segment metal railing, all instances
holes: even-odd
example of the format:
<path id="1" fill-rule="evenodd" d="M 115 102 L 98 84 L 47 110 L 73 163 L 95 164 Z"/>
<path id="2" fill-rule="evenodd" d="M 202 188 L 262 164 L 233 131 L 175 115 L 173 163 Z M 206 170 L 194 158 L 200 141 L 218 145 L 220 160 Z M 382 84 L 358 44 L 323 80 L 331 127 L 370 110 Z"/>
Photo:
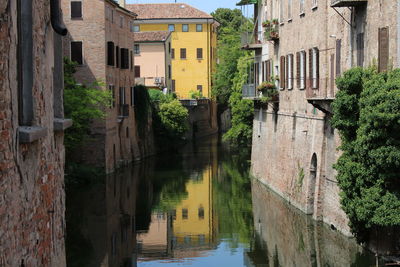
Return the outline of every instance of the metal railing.
<path id="1" fill-rule="evenodd" d="M 253 98 L 257 97 L 257 94 L 255 84 L 244 84 L 242 88 L 242 92 L 243 98 Z"/>
<path id="2" fill-rule="evenodd" d="M 255 31 L 253 32 L 243 32 L 241 35 L 241 40 L 242 46 L 245 46 L 253 44 L 262 44 L 263 40 L 264 32 L 260 31 Z"/>

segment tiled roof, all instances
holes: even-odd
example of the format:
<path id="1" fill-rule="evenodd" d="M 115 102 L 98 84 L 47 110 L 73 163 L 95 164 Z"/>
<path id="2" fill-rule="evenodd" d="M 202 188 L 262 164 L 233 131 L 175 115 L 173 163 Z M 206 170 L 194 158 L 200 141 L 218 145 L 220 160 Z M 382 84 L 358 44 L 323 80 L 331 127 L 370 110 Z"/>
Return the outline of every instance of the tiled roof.
<path id="1" fill-rule="evenodd" d="M 137 19 L 184 19 L 197 18 L 210 19 L 214 17 L 206 13 L 187 4 L 183 3 L 166 3 L 164 4 L 130 4 L 126 5 L 127 9 L 137 14 L 138 15 Z"/>
<path id="2" fill-rule="evenodd" d="M 171 32 L 165 31 L 150 31 L 148 32 L 135 32 L 134 34 L 134 38 L 135 42 L 156 42 L 165 41 L 168 37 L 170 33 Z"/>

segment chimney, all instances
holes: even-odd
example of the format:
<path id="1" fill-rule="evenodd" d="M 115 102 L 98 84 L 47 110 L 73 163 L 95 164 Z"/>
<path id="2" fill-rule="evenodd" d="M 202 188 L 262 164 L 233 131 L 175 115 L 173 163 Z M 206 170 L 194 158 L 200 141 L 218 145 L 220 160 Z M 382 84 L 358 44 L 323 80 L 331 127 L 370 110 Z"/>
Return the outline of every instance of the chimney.
<path id="1" fill-rule="evenodd" d="M 118 0 L 119 5 L 124 8 L 126 7 L 126 1 L 124 0 Z"/>

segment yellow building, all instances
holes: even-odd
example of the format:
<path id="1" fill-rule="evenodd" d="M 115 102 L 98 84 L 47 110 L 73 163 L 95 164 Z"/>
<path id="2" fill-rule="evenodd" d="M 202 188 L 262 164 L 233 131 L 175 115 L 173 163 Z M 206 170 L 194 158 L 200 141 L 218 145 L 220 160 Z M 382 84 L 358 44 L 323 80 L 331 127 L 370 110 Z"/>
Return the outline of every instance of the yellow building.
<path id="1" fill-rule="evenodd" d="M 135 32 L 162 31 L 171 31 L 171 50 L 170 50 L 172 61 L 172 81 L 170 90 L 177 93 L 180 98 L 188 98 L 191 91 L 194 92 L 199 91 L 205 97 L 211 97 L 212 75 L 215 69 L 216 62 L 217 28 L 219 24 L 212 16 L 189 5 L 182 3 L 172 3 L 170 4 L 136 4 L 126 5 L 127 9 L 131 10 L 138 15 L 134 28 Z"/>

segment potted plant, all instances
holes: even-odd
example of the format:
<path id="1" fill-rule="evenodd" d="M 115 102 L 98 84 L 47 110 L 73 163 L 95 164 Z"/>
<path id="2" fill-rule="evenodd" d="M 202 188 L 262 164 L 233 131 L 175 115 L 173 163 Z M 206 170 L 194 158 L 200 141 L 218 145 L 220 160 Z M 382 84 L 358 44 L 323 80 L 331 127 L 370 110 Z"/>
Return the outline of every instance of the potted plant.
<path id="1" fill-rule="evenodd" d="M 262 25 L 264 28 L 270 27 L 271 25 L 271 21 L 267 20 L 263 22 Z"/>
<path id="2" fill-rule="evenodd" d="M 259 97 L 262 98 L 268 99 L 268 101 L 275 100 L 276 97 L 279 97 L 278 92 L 276 89 L 275 82 L 273 81 L 265 81 L 258 86 L 257 89 L 259 93 Z"/>
<path id="3" fill-rule="evenodd" d="M 273 19 L 272 22 L 272 24 L 277 25 L 279 24 L 279 20 L 277 19 Z"/>

